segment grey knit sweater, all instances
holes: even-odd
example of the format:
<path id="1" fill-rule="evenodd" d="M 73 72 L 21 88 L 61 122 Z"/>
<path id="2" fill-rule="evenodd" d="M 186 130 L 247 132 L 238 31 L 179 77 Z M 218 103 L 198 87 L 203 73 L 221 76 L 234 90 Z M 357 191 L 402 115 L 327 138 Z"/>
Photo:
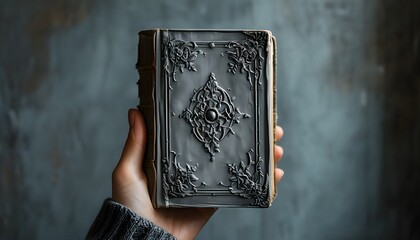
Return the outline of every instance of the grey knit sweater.
<path id="1" fill-rule="evenodd" d="M 176 238 L 158 226 L 146 219 L 138 215 L 123 205 L 116 202 L 111 199 L 106 199 L 98 215 L 92 225 L 87 235 L 86 239 L 152 239 L 171 240 Z"/>

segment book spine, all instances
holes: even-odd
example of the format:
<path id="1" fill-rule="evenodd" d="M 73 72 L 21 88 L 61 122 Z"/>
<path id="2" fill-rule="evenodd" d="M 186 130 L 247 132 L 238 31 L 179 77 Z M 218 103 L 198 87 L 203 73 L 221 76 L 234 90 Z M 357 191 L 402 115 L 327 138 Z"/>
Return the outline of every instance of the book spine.
<path id="1" fill-rule="evenodd" d="M 156 36 L 157 34 L 155 30 L 141 31 L 139 34 L 138 57 L 136 66 L 139 74 L 139 79 L 137 83 L 138 87 L 138 92 L 140 101 L 139 108 L 143 115 L 146 125 L 147 136 L 143 167 L 145 173 L 148 180 L 148 187 L 152 202 L 156 203 L 156 141 L 155 136 L 156 129 L 155 106 L 154 95 L 155 97 L 156 69 Z"/>

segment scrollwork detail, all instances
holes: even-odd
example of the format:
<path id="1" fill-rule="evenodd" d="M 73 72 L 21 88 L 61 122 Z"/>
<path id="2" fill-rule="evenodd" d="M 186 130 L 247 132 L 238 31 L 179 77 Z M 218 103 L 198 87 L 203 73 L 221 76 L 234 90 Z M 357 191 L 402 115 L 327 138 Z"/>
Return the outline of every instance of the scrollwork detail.
<path id="1" fill-rule="evenodd" d="M 228 73 L 236 74 L 238 70 L 242 73 L 247 73 L 247 79 L 252 89 L 253 85 L 253 81 L 252 76 L 259 81 L 263 65 L 264 58 L 262 54 L 266 47 L 267 43 L 267 33 L 263 32 L 245 32 L 247 39 L 242 41 L 232 41 L 226 44 L 225 47 L 231 49 L 231 50 L 226 51 L 229 60 L 228 65 Z"/>
<path id="2" fill-rule="evenodd" d="M 180 163 L 177 161 L 177 157 L 181 154 L 174 152 L 176 151 L 171 151 L 171 157 L 169 160 L 165 159 L 163 161 L 163 187 L 164 193 L 163 193 L 165 201 L 168 202 L 170 197 L 181 198 L 189 196 L 193 196 L 197 191 L 197 188 L 204 187 L 207 185 L 202 181 L 200 186 L 193 184 L 200 179 L 194 174 L 198 168 L 198 163 L 192 166 L 188 164 L 185 164 L 185 167 L 182 167 Z"/>
<path id="3" fill-rule="evenodd" d="M 198 90 L 194 90 L 194 93 L 190 100 L 189 108 L 185 109 L 178 117 L 183 118 L 192 126 L 192 132 L 197 139 L 204 144 L 206 151 L 210 153 L 211 157 L 210 160 L 213 161 L 215 153 L 220 152 L 219 143 L 225 138 L 231 134 L 235 134 L 232 128 L 235 124 L 239 123 L 241 118 L 249 118 L 251 115 L 240 112 L 239 108 L 235 107 L 232 99 L 226 90 L 219 86 L 214 73 L 211 73 L 208 81 L 201 87 Z"/>
<path id="4" fill-rule="evenodd" d="M 191 41 L 187 42 L 180 40 L 178 40 L 170 36 L 168 32 L 164 31 L 162 34 L 163 47 L 162 52 L 163 67 L 166 71 L 167 75 L 171 77 L 173 81 L 177 82 L 176 75 L 177 71 L 184 72 L 184 69 L 195 72 L 197 71 L 194 62 L 200 54 L 205 56 L 205 52 L 199 49 L 197 43 Z"/>
<path id="5" fill-rule="evenodd" d="M 242 160 L 239 164 L 239 166 L 235 163 L 227 163 L 228 172 L 232 176 L 229 178 L 230 184 L 226 185 L 222 182 L 219 183 L 220 186 L 228 187 L 229 191 L 233 194 L 241 197 L 249 199 L 253 199 L 254 201 L 251 205 L 255 206 L 264 207 L 268 207 L 269 203 L 268 198 L 268 183 L 269 177 L 268 175 L 264 176 L 262 168 L 263 161 L 260 156 L 257 161 L 252 161 L 252 155 L 253 151 L 252 149 L 247 153 L 248 157 L 248 162 L 247 166 Z"/>

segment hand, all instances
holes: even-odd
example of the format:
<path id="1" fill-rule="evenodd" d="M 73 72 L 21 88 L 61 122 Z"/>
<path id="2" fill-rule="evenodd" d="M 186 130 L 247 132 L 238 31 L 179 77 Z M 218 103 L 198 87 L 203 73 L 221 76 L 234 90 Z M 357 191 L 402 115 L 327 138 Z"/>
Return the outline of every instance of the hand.
<path id="1" fill-rule="evenodd" d="M 142 167 L 146 141 L 146 128 L 142 114 L 137 109 L 130 109 L 128 115 L 130 128 L 126 142 L 120 160 L 113 173 L 112 180 L 112 196 L 113 200 L 126 206 L 139 215 L 151 221 L 164 229 L 179 239 L 194 239 L 202 228 L 217 209 L 215 208 L 188 208 L 178 209 L 172 208 L 164 209 L 166 208 L 155 209 L 151 202 L 147 186 L 147 180 Z M 282 156 L 283 150 L 280 146 L 275 146 L 275 154 L 276 163 Z M 284 174 L 281 169 L 276 168 L 276 185 Z M 276 140 L 279 140 L 283 134 L 283 130 L 278 126 L 276 129 Z"/>

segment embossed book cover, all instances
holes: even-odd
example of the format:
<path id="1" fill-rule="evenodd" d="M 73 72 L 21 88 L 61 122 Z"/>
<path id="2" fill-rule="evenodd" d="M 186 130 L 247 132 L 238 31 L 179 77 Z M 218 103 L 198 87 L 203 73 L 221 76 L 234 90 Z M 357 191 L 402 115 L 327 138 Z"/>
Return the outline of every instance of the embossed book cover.
<path id="1" fill-rule="evenodd" d="M 269 207 L 275 195 L 273 149 L 274 143 L 275 109 L 275 39 L 269 31 L 251 30 L 178 30 L 157 29 L 139 32 L 140 40 L 137 67 L 140 77 L 138 82 L 140 102 L 140 109 L 145 117 L 148 135 L 144 169 L 148 178 L 149 189 L 154 207 Z"/>

